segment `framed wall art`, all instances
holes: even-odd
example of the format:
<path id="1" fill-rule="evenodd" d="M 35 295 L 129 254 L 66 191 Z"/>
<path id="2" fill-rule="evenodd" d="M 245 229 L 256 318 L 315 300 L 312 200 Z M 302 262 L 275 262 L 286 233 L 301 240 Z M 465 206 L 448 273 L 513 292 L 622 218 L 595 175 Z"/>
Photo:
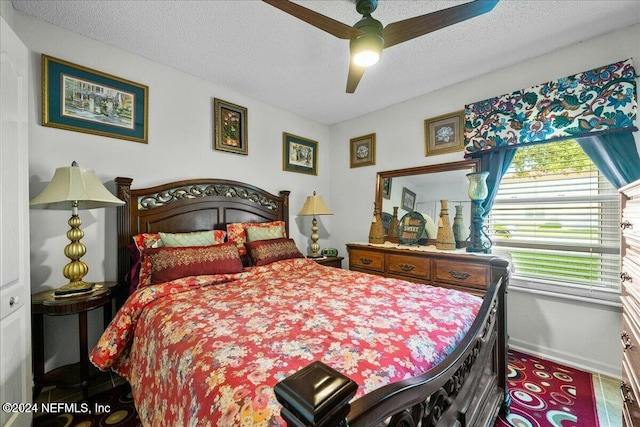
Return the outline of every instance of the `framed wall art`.
<path id="1" fill-rule="evenodd" d="M 231 152 L 241 154 L 248 155 L 247 118 L 247 109 L 238 105 L 214 98 L 214 123 L 215 145 L 216 150 Z"/>
<path id="2" fill-rule="evenodd" d="M 140 84 L 43 54 L 41 58 L 42 86 L 42 125 L 45 126 L 144 143 L 148 142 L 148 87 Z"/>
<path id="3" fill-rule="evenodd" d="M 460 151 L 464 149 L 464 110 L 425 120 L 425 155 L 428 156 Z"/>
<path id="4" fill-rule="evenodd" d="M 284 132 L 283 135 L 283 170 L 288 171 L 317 175 L 317 166 L 318 142 L 311 140 Z"/>
<path id="5" fill-rule="evenodd" d="M 350 168 L 372 165 L 375 165 L 375 142 L 376 136 L 375 133 L 362 136 L 356 138 L 350 139 Z"/>
<path id="6" fill-rule="evenodd" d="M 390 177 L 383 178 L 382 184 L 383 196 L 386 199 L 390 199 L 391 195 L 392 178 L 391 177 Z"/>
<path id="7" fill-rule="evenodd" d="M 410 190 L 405 187 L 403 187 L 402 194 L 401 207 L 405 210 L 410 212 L 414 210 L 415 208 L 416 197 L 416 193 Z"/>

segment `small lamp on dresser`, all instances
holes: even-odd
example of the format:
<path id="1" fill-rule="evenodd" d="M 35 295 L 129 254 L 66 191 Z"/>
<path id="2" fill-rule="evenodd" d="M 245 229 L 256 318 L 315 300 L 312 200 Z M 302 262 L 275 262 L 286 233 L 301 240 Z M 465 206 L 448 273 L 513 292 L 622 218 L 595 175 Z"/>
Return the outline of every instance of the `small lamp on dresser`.
<path id="1" fill-rule="evenodd" d="M 318 237 L 319 239 L 316 215 L 330 215 L 334 214 L 328 209 L 322 197 L 316 194 L 315 190 L 312 196 L 308 196 L 302 208 L 297 215 L 300 216 L 313 216 L 312 225 L 312 231 L 311 238 L 312 242 L 310 246 L 311 251 L 307 256 L 310 258 L 318 258 L 322 256 L 320 252 L 320 246 L 318 243 Z"/>
<path id="2" fill-rule="evenodd" d="M 72 215 L 68 222 L 70 228 L 66 234 L 71 242 L 65 247 L 64 253 L 71 260 L 63 269 L 63 275 L 69 282 L 57 289 L 55 295 L 90 292 L 95 284 L 86 282 L 82 279 L 88 274 L 88 265 L 79 259 L 87 252 L 84 244 L 80 242 L 85 233 L 80 229 L 81 221 L 78 213 L 78 209 L 91 209 L 122 205 L 125 203 L 119 199 L 107 190 L 92 170 L 79 167 L 75 160 L 70 167 L 57 168 L 51 181 L 44 190 L 30 201 L 30 207 L 44 209 L 67 210 L 71 209 Z"/>

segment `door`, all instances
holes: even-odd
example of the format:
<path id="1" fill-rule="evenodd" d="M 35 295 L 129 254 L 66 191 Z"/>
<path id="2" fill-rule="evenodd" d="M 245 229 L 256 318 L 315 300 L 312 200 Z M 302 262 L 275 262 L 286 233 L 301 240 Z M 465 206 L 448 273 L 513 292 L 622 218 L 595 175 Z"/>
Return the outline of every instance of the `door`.
<path id="1" fill-rule="evenodd" d="M 0 403 L 28 403 L 32 402 L 31 381 L 30 284 L 29 255 L 28 164 L 28 50 L 4 20 L 0 18 L 0 240 Z M 30 426 L 32 414 L 25 412 L 6 412 L 0 409 L 0 426 Z"/>

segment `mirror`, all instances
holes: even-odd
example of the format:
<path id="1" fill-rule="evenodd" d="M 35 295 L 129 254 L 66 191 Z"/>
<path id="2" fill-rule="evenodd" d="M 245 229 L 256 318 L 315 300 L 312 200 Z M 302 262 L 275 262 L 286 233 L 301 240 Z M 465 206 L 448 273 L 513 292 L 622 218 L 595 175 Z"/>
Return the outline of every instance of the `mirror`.
<path id="1" fill-rule="evenodd" d="M 448 203 L 448 212 L 450 223 L 453 227 L 456 214 L 460 210 L 463 220 L 463 240 L 456 239 L 458 248 L 464 246 L 464 240 L 468 236 L 471 217 L 471 202 L 468 196 L 468 180 L 465 174 L 480 171 L 480 162 L 477 158 L 463 161 L 378 172 L 377 177 L 375 204 L 381 208 L 385 239 L 394 242 L 398 242 L 398 238 L 394 236 L 388 236 L 389 225 L 396 210 L 396 216 L 399 221 L 409 212 L 418 212 L 425 218 L 425 229 L 420 238 L 415 244 L 435 244 L 437 234 L 438 222 L 441 209 L 441 200 L 446 199 Z"/>

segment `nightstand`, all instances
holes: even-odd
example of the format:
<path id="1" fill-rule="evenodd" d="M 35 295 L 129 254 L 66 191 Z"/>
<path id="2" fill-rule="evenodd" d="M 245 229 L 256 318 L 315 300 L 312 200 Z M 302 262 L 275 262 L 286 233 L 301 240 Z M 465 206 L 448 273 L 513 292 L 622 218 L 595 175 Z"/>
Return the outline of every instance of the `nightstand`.
<path id="1" fill-rule="evenodd" d="M 111 289 L 116 286 L 117 282 L 100 282 L 95 285 L 94 290 L 90 293 L 64 297 L 54 297 L 54 289 L 37 293 L 31 296 L 34 385 L 34 402 L 44 386 L 53 385 L 64 387 L 81 387 L 84 401 L 88 399 L 89 395 L 88 391 L 89 381 L 100 372 L 91 365 L 88 356 L 87 321 L 87 312 L 103 306 L 103 317 L 105 328 L 111 320 L 112 314 L 112 306 Z M 44 334 L 43 317 L 44 315 L 59 316 L 78 314 L 79 326 L 79 344 L 80 362 L 60 367 L 45 373 L 44 368 Z"/>
<path id="2" fill-rule="evenodd" d="M 342 268 L 342 261 L 345 257 L 337 256 L 327 256 L 329 257 L 313 258 L 309 258 L 322 265 L 327 266 L 338 268 Z"/>

